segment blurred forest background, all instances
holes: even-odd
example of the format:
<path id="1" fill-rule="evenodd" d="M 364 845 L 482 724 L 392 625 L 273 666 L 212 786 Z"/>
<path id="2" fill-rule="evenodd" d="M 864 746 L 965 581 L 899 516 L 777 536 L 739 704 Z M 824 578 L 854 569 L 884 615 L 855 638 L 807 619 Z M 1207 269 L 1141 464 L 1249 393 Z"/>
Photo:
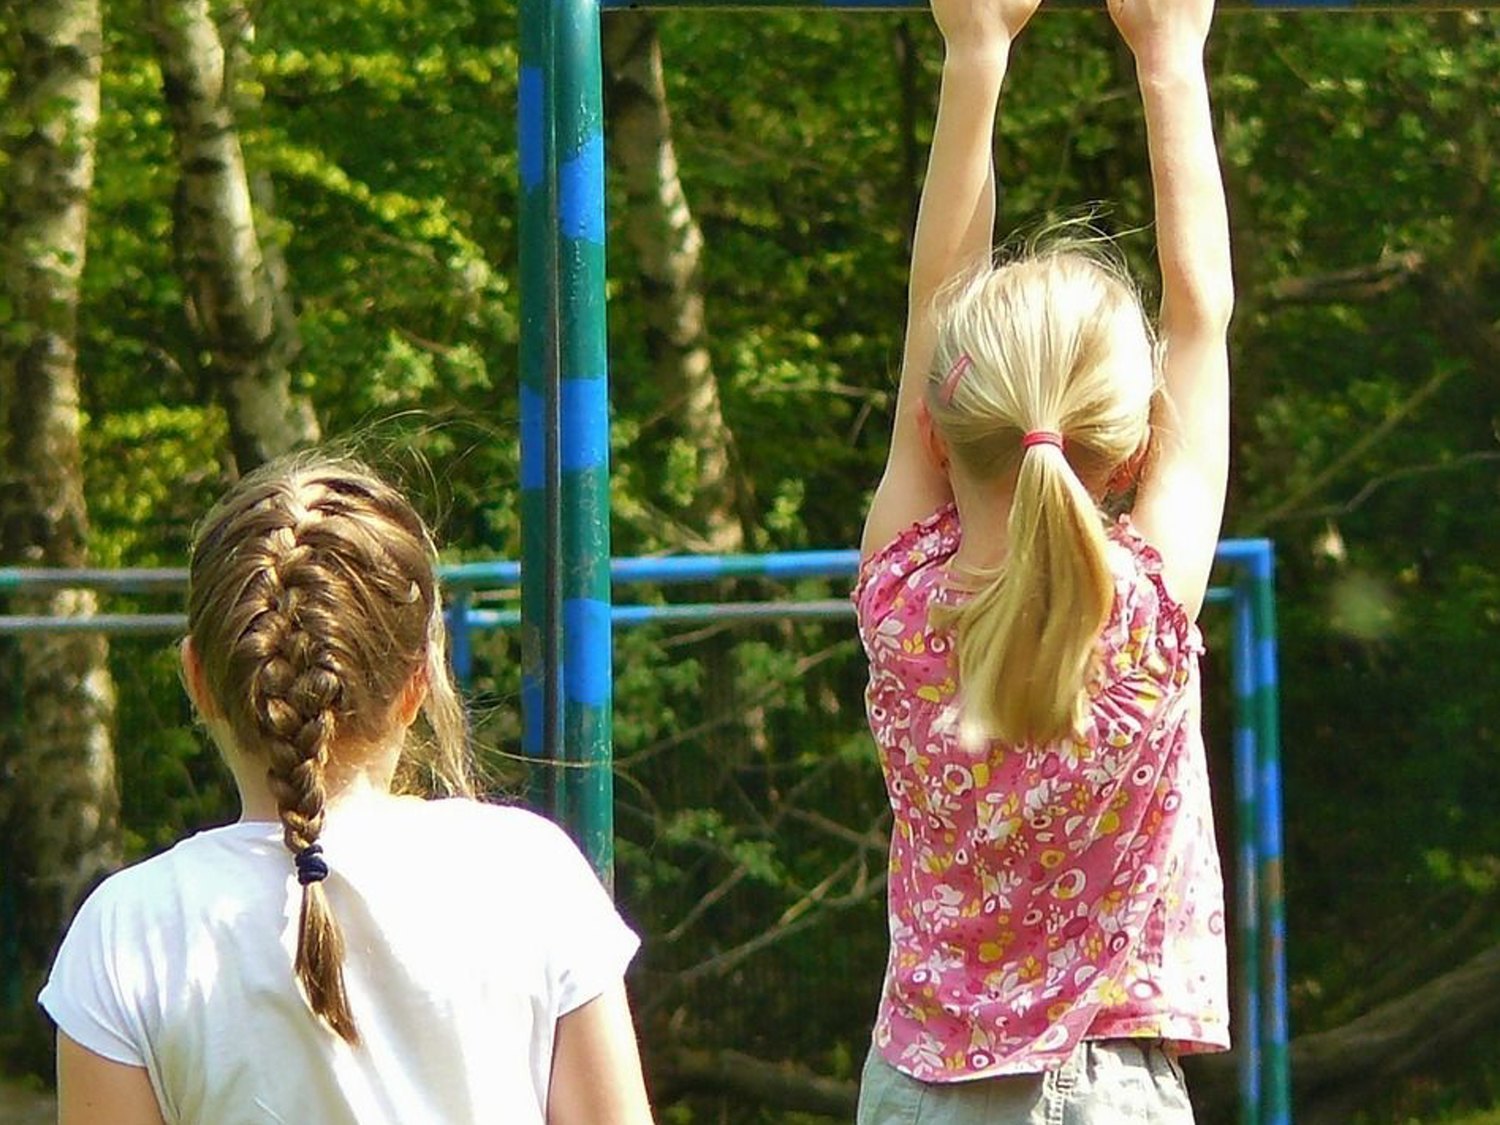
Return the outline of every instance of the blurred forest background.
<path id="1" fill-rule="evenodd" d="M 517 558 L 516 14 L 510 1 L 6 0 L 0 27 L 0 566 L 180 566 L 194 522 L 233 474 L 294 445 L 352 434 L 424 499 L 453 560 Z M 1500 531 L 1500 18 L 1482 14 L 1223 14 L 1211 40 L 1212 83 L 1236 242 L 1235 461 L 1226 535 L 1274 537 L 1279 553 L 1290 975 L 1299 1121 L 1441 1121 L 1500 1102 Z M 606 16 L 615 553 L 852 546 L 888 433 L 904 297 L 904 263 L 935 96 L 940 44 L 922 15 L 634 13 Z M 636 629 L 617 635 L 618 895 L 647 940 L 632 983 L 661 1120 L 676 1123 L 848 1120 L 884 960 L 885 804 L 862 714 L 863 664 L 849 623 Z M 225 774 L 191 723 L 168 640 L 77 634 L 0 638 L 0 1072 L 46 1084 L 51 1036 L 33 1001 L 56 939 L 79 898 L 103 873 L 235 813 Z M 1094 201 L 1151 288 L 1149 189 L 1132 68 L 1103 16 L 1043 12 L 1016 51 L 998 142 L 1005 226 L 1031 226 Z M 498 788 L 516 788 L 517 642 L 498 633 L 478 640 L 477 734 Z M 0 594 L 0 613 L 58 615 L 178 609 L 175 599 L 55 591 Z M 1232 1074 L 1212 1064 L 1195 1072 L 1201 1121 L 1232 1120 Z M 1215 769 L 1228 778 L 1226 659 L 1208 663 Z M 789 590 L 741 582 L 697 592 L 701 599 L 840 595 L 824 583 Z M 1209 611 L 1210 645 L 1227 652 L 1227 624 Z"/>

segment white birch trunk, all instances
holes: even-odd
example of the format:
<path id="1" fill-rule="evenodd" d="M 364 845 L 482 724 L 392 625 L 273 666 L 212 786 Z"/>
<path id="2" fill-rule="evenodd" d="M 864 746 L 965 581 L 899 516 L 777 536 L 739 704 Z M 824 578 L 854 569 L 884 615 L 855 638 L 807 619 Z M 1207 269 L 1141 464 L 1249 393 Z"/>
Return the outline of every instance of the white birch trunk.
<path id="1" fill-rule="evenodd" d="M 25 0 L 17 17 L 24 31 L 17 72 L 4 113 L 13 124 L 0 225 L 0 287 L 9 315 L 0 343 L 0 565 L 74 567 L 86 564 L 87 516 L 83 487 L 76 329 L 100 100 L 101 0 Z M 112 734 L 114 695 L 103 636 L 80 634 L 25 637 L 0 649 L 0 684 L 10 697 L 7 722 L 0 730 L 0 944 L 14 956 L 21 1006 L 0 1016 L 20 1064 L 45 1065 L 51 1034 L 34 1007 L 34 993 L 67 921 L 86 890 L 121 861 Z M 10 598 L 12 612 L 85 617 L 95 611 L 92 594 L 69 592 Z"/>
<path id="2" fill-rule="evenodd" d="M 239 137 L 239 113 L 249 105 L 241 87 L 252 27 L 247 10 L 239 4 L 217 5 L 208 0 L 149 0 L 148 8 L 180 170 L 176 215 L 176 241 L 189 315 L 209 357 L 208 372 L 213 391 L 227 413 L 235 456 L 242 471 L 319 438 L 319 429 L 309 401 L 293 392 L 289 368 L 301 348 L 285 287 L 285 270 L 277 247 L 263 241 L 257 223 L 256 200 Z"/>

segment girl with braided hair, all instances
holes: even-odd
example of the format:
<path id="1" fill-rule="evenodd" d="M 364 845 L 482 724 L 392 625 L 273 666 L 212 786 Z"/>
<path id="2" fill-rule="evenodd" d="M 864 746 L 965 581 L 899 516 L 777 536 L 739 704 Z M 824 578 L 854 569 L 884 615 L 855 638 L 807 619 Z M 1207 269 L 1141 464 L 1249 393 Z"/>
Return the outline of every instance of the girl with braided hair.
<path id="1" fill-rule="evenodd" d="M 638 944 L 582 856 L 559 829 L 532 813 L 473 800 L 464 714 L 449 673 L 433 543 L 420 517 L 402 495 L 358 463 L 318 456 L 278 462 L 242 480 L 207 517 L 193 549 L 183 671 L 189 696 L 235 777 L 243 805 L 240 822 L 203 832 L 107 880 L 80 908 L 40 999 L 58 1025 L 59 1103 L 63 1125 L 162 1125 L 505 1123 L 632 1125 L 651 1121 L 622 975 Z M 421 716 L 429 737 L 410 733 Z"/>

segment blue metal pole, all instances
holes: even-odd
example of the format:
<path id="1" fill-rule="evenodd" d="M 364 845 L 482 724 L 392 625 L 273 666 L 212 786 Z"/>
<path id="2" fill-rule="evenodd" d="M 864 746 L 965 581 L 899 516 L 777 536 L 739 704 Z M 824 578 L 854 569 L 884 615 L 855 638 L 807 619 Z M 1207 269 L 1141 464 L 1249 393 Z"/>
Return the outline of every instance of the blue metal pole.
<path id="1" fill-rule="evenodd" d="M 1236 844 L 1238 937 L 1235 1036 L 1241 1097 L 1240 1125 L 1261 1125 L 1261 980 L 1260 963 L 1261 933 L 1258 879 L 1256 695 L 1257 675 L 1252 584 L 1242 576 L 1234 586 L 1232 672 L 1235 699 L 1233 740 L 1234 784 L 1236 807 Z"/>
<path id="2" fill-rule="evenodd" d="M 1291 1118 L 1290 1064 L 1285 964 L 1285 909 L 1283 875 L 1281 775 L 1279 729 L 1279 693 L 1274 583 L 1274 551 L 1267 541 L 1250 566 L 1253 595 L 1256 677 L 1255 717 L 1257 730 L 1256 829 L 1259 865 L 1258 884 L 1262 930 L 1261 950 L 1262 1006 L 1260 1013 L 1266 1125 L 1289 1125 Z"/>
<path id="3" fill-rule="evenodd" d="M 449 661 L 454 675 L 460 684 L 469 682 L 472 675 L 472 642 L 470 612 L 470 593 L 459 589 L 449 596 L 445 612 L 449 644 Z"/>

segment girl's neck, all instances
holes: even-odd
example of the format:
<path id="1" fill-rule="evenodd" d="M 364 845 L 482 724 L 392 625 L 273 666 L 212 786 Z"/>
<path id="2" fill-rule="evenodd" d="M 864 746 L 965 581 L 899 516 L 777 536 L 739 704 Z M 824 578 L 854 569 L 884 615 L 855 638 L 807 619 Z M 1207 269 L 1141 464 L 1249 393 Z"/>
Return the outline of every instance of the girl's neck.
<path id="1" fill-rule="evenodd" d="M 325 776 L 325 806 L 331 809 L 346 802 L 389 796 L 400 751 L 400 743 L 393 744 L 375 751 L 357 765 L 340 768 L 331 764 Z M 240 822 L 279 821 L 280 814 L 263 769 L 241 758 L 231 758 L 230 762 L 240 796 L 241 806 Z"/>
<path id="2" fill-rule="evenodd" d="M 1006 557 L 1008 546 L 1008 526 L 1014 487 L 1008 482 L 1002 485 L 992 483 L 977 485 L 956 475 L 952 482 L 962 535 L 960 546 L 949 565 L 955 570 L 990 570 L 1000 565 Z"/>

